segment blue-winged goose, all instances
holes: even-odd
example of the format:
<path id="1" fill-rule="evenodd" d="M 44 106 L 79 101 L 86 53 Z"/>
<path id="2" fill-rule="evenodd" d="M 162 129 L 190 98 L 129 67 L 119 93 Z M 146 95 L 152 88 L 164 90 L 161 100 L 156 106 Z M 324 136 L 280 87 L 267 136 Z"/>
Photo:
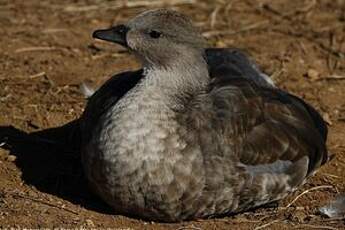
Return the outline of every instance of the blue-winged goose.
<path id="1" fill-rule="evenodd" d="M 279 89 L 244 55 L 238 51 L 227 49 L 205 49 L 206 43 L 204 39 L 186 16 L 171 10 L 161 9 L 142 13 L 126 24 L 94 32 L 93 37 L 124 45 L 142 61 L 143 70 L 120 73 L 112 78 L 93 94 L 88 103 L 82 118 L 82 159 L 85 172 L 91 186 L 99 196 L 118 212 L 161 221 L 179 221 L 188 219 L 203 218 L 239 212 L 281 199 L 301 185 L 328 158 L 325 145 L 327 130 L 325 123 L 319 114 L 309 105 L 299 98 Z"/>

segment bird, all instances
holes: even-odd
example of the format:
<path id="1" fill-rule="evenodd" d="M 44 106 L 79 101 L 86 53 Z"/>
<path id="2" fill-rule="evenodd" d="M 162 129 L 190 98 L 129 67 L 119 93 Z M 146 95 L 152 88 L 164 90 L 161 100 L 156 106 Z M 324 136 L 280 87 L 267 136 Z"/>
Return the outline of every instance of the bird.
<path id="1" fill-rule="evenodd" d="M 118 213 L 155 221 L 170 222 L 217 217 L 239 213 L 281 200 L 300 186 L 328 160 L 326 145 L 327 126 L 321 115 L 308 103 L 276 86 L 268 76 L 264 74 L 247 54 L 235 48 L 209 48 L 206 40 L 188 16 L 171 9 L 153 9 L 139 14 L 124 24 L 94 31 L 92 37 L 121 45 L 128 49 L 140 62 L 143 68 L 116 74 L 91 95 L 80 119 L 81 145 L 81 159 L 85 175 L 92 190 Z"/>

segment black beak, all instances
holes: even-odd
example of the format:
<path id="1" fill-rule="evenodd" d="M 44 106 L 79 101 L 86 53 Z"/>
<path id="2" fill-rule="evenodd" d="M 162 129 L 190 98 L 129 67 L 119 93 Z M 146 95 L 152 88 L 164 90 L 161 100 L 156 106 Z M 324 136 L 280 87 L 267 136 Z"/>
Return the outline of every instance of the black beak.
<path id="1" fill-rule="evenodd" d="M 117 43 L 125 47 L 128 47 L 126 36 L 127 32 L 128 32 L 129 28 L 124 25 L 120 25 L 108 29 L 98 30 L 94 31 L 92 35 L 93 37 L 99 39 L 112 42 Z"/>

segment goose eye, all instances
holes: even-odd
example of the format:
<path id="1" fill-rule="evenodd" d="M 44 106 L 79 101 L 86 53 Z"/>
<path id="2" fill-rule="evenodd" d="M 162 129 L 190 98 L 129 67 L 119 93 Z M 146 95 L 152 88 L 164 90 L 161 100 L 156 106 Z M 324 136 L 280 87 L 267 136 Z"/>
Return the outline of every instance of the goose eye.
<path id="1" fill-rule="evenodd" d="M 160 37 L 161 35 L 161 33 L 157 31 L 153 31 L 155 30 L 152 31 L 149 33 L 150 37 L 156 39 Z"/>

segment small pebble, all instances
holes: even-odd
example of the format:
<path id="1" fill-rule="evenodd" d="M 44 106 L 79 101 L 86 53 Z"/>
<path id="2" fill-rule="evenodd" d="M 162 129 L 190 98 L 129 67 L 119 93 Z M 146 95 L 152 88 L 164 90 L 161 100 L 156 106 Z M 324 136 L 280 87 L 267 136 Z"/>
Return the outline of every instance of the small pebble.
<path id="1" fill-rule="evenodd" d="M 307 73 L 308 78 L 309 78 L 313 81 L 318 80 L 320 75 L 319 72 L 314 69 L 309 69 Z"/>
<path id="2" fill-rule="evenodd" d="M 95 226 L 94 222 L 90 219 L 86 219 L 86 222 L 87 226 L 91 227 L 95 227 Z"/>

